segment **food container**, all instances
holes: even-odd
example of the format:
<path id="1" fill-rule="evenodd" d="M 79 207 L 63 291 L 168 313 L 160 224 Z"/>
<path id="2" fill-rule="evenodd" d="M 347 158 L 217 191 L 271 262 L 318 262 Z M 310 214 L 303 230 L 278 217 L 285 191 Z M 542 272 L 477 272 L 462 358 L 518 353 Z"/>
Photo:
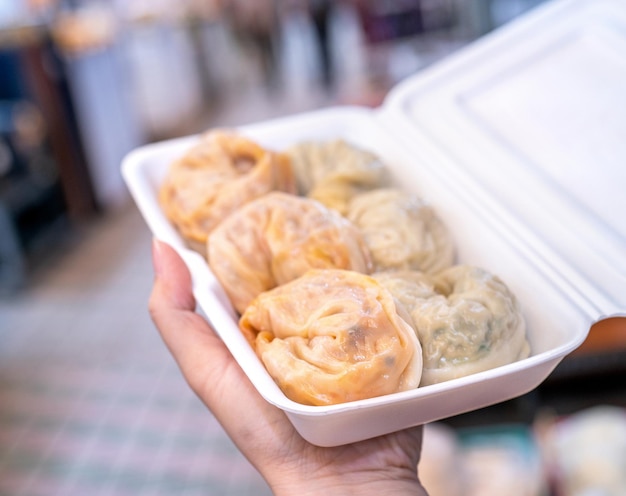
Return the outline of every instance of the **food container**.
<path id="1" fill-rule="evenodd" d="M 236 315 L 203 257 L 187 249 L 157 203 L 157 189 L 171 161 L 185 152 L 198 136 L 192 136 L 144 146 L 130 153 L 123 162 L 123 176 L 153 235 L 175 247 L 192 271 L 194 295 L 200 307 L 260 394 L 269 402 L 284 411 L 302 437 L 319 446 L 333 446 L 353 442 L 474 410 L 519 396 L 537 387 L 566 355 L 582 343 L 594 321 L 626 312 L 626 166 L 626 4 L 619 1 L 568 1 L 549 3 L 397 85 L 380 108 L 336 107 L 245 126 L 238 130 L 265 146 L 280 150 L 299 141 L 341 138 L 376 153 L 387 163 L 399 185 L 420 195 L 434 207 L 455 238 L 459 262 L 481 266 L 501 277 L 517 296 L 528 324 L 531 357 L 477 374 L 400 393 L 330 406 L 305 406 L 289 400 L 275 384 L 238 329 Z"/>

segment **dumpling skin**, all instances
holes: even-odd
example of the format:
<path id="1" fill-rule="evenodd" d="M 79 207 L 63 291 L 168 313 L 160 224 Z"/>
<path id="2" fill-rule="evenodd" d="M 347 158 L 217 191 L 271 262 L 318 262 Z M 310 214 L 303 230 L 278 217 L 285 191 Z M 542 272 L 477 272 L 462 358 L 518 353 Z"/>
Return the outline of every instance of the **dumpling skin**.
<path id="1" fill-rule="evenodd" d="M 311 268 L 336 268 L 368 273 L 372 270 L 371 258 L 359 231 L 346 219 L 336 212 L 313 200 L 279 192 L 272 192 L 245 205 L 226 218 L 210 235 L 208 241 L 208 263 L 238 312 L 242 313 L 246 307 L 258 294 L 295 279 Z"/>
<path id="2" fill-rule="evenodd" d="M 372 153 L 354 146 L 343 140 L 339 139 L 325 142 L 303 142 L 293 146 L 285 151 L 291 160 L 298 187 L 299 194 L 315 199 L 345 215 L 351 198 L 357 193 L 386 185 L 390 179 L 390 175 L 386 167 L 379 157 Z"/>
<path id="3" fill-rule="evenodd" d="M 329 405 L 373 397 L 416 388 L 420 381 L 422 366 L 421 348 L 413 330 L 401 314 L 404 310 L 396 305 L 391 293 L 369 276 L 354 272 L 334 269 L 320 270 L 313 269 L 291 282 L 259 295 L 246 310 L 240 320 L 240 327 L 272 377 L 287 397 L 299 403 L 311 405 Z"/>
<path id="4" fill-rule="evenodd" d="M 357 195 L 350 203 L 346 216 L 360 229 L 371 252 L 376 271 L 393 270 L 416 270 L 434 273 L 449 267 L 454 263 L 455 249 L 453 240 L 448 230 L 432 208 L 415 195 L 392 188 L 374 190 Z"/>
<path id="5" fill-rule="evenodd" d="M 526 326 L 517 299 L 501 279 L 480 268 L 466 265 L 456 265 L 434 276 L 413 272 L 391 272 L 375 274 L 375 278 L 385 286 L 409 312 L 423 351 L 424 369 L 420 386 L 433 384 L 487 370 L 528 357 L 531 350 L 526 335 Z"/>
<path id="6" fill-rule="evenodd" d="M 159 200 L 166 215 L 192 247 L 203 253 L 208 235 L 222 219 L 239 207 L 247 202 L 273 190 L 278 190 L 292 193 L 296 193 L 296 183 L 289 159 L 284 155 L 264 148 L 247 138 L 234 132 L 222 130 L 213 130 L 202 135 L 201 140 L 183 156 L 172 163 L 159 192 Z"/>

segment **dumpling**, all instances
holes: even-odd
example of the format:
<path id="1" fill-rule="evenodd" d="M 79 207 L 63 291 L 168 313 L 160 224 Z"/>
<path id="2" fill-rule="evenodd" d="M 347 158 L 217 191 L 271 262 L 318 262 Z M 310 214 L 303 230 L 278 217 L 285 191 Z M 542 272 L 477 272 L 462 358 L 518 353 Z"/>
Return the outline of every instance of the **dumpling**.
<path id="1" fill-rule="evenodd" d="M 526 335 L 526 326 L 517 299 L 501 279 L 481 268 L 465 265 L 457 265 L 443 271 L 435 276 L 414 272 L 386 272 L 375 274 L 375 278 L 385 286 L 410 313 L 413 326 L 422 345 L 424 368 L 420 386 L 433 384 L 487 370 L 528 357 L 531 350 Z"/>
<path id="2" fill-rule="evenodd" d="M 437 272 L 452 265 L 455 257 L 454 243 L 448 230 L 432 208 L 415 195 L 392 188 L 383 188 L 359 194 L 350 203 L 346 216 L 362 231 L 365 241 L 371 252 L 376 271 L 393 270 L 418 270 L 431 273 Z"/>
<path id="3" fill-rule="evenodd" d="M 159 200 L 166 215 L 177 228 L 192 248 L 204 253 L 207 236 L 218 223 L 234 210 L 249 201 L 273 190 L 278 190 L 295 193 L 296 189 L 295 177 L 289 160 L 285 155 L 268 150 L 239 134 L 222 130 L 213 130 L 202 135 L 201 140 L 183 156 L 172 163 L 159 192 Z"/>
<path id="4" fill-rule="evenodd" d="M 250 302 L 260 293 L 296 278 L 311 268 L 337 268 L 369 273 L 372 268 L 370 256 L 359 231 L 344 217 L 314 200 L 279 192 L 272 192 L 245 205 L 226 218 L 210 235 L 208 241 L 208 263 L 237 311 L 241 313 Z"/>
<path id="5" fill-rule="evenodd" d="M 299 403 L 313 405 L 329 405 L 373 397 L 416 388 L 421 380 L 422 358 L 420 345 L 403 309 L 397 306 L 390 292 L 369 276 L 351 271 L 331 269 L 313 269 L 289 283 L 259 295 L 247 308 L 240 320 L 240 328 L 252 345 L 271 376 L 287 397 Z"/>
<path id="6" fill-rule="evenodd" d="M 311 141 L 303 142 L 293 146 L 285 151 L 291 160 L 296 178 L 299 194 L 315 199 L 345 215 L 350 199 L 357 193 L 386 185 L 390 179 L 390 175 L 385 165 L 375 154 L 352 145 L 343 140 L 339 139 L 326 142 L 315 142 Z"/>

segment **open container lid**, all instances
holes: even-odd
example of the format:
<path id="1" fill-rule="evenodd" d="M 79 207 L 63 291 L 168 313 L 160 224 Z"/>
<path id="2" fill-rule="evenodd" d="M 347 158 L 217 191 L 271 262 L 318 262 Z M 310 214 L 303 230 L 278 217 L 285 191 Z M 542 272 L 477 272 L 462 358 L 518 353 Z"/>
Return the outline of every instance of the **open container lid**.
<path id="1" fill-rule="evenodd" d="M 395 136 L 414 152 L 423 153 L 423 162 L 441 177 L 455 177 L 450 186 L 488 217 L 522 250 L 529 250 L 592 321 L 611 315 L 626 314 L 626 3 L 622 0 L 557 0 L 541 7 L 463 49 L 438 64 L 406 80 L 391 91 L 381 109 L 381 118 L 396 131 Z"/>

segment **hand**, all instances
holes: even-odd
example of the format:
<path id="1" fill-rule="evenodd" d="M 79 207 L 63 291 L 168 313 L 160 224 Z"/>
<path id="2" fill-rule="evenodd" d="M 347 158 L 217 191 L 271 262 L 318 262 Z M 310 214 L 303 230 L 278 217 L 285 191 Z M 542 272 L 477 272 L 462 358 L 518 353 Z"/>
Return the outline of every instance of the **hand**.
<path id="1" fill-rule="evenodd" d="M 214 415 L 240 450 L 262 475 L 276 495 L 370 495 L 427 495 L 417 478 L 417 466 L 421 450 L 422 428 L 418 427 L 349 445 L 330 448 L 323 448 L 312 445 L 299 436 L 283 412 L 264 400 L 249 381 L 230 353 L 205 319 L 195 312 L 195 301 L 191 291 L 191 277 L 185 264 L 175 251 L 167 244 L 155 240 L 153 247 L 153 260 L 155 271 L 155 280 L 149 304 L 151 316 L 165 343 L 176 360 L 189 385 Z"/>

